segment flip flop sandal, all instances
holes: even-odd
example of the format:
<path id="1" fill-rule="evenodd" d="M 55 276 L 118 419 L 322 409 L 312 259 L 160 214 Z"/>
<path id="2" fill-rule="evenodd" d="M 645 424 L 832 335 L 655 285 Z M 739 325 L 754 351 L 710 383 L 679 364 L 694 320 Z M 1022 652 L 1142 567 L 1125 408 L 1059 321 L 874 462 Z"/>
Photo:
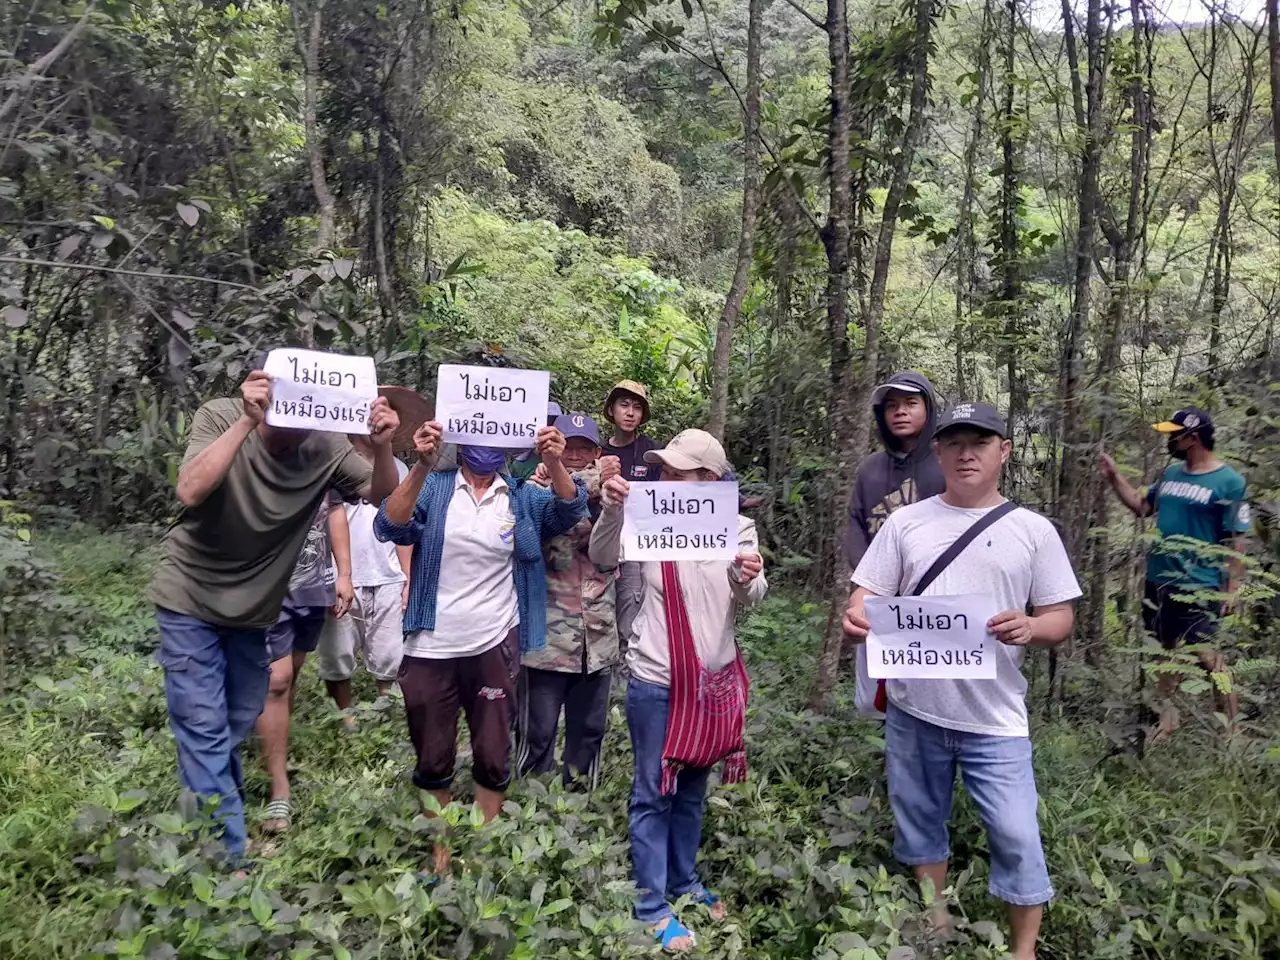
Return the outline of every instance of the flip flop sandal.
<path id="1" fill-rule="evenodd" d="M 291 827 L 291 803 L 289 799 L 276 799 L 270 801 L 266 808 L 263 816 L 264 832 L 271 834 L 280 834 L 286 832 Z M 269 828 L 265 825 L 274 821 L 283 822 L 285 826 Z"/>
<path id="2" fill-rule="evenodd" d="M 653 933 L 664 951 L 671 952 L 687 952 L 696 946 L 696 936 L 692 931 L 681 923 L 673 913 L 664 924 L 654 928 Z M 670 945 L 673 941 L 684 937 L 688 938 L 690 946 L 682 950 L 678 950 Z"/>

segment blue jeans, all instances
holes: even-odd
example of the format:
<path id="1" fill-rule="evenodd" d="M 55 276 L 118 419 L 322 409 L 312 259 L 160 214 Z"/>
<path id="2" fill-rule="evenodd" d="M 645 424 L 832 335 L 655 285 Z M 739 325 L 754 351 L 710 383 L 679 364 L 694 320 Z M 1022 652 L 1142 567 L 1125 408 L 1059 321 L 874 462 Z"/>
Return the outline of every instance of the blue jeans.
<path id="1" fill-rule="evenodd" d="M 626 713 L 633 750 L 635 771 L 629 810 L 629 822 L 633 876 L 640 893 L 634 910 L 636 918 L 650 924 L 659 924 L 672 913 L 670 902 L 688 894 L 699 896 L 706 891 L 697 877 L 696 866 L 710 768 L 681 770 L 674 795 L 661 796 L 661 752 L 666 733 L 669 689 L 632 678 L 628 688 Z"/>
<path id="2" fill-rule="evenodd" d="M 243 784 L 239 747 L 263 709 L 268 690 L 269 662 L 264 629 L 248 629 L 220 626 L 158 607 L 156 615 L 162 643 L 155 657 L 165 671 L 165 687 L 170 724 L 177 745 L 179 778 L 184 788 L 201 798 L 219 797 L 217 815 L 228 852 L 235 859 L 243 854 L 247 838 L 242 791 Z"/>
<path id="3" fill-rule="evenodd" d="M 1037 820 L 1038 797 L 1035 784 L 1030 739 L 1023 737 L 1006 737 L 956 731 L 925 722 L 902 711 L 890 702 L 886 718 L 886 764 L 890 801 L 895 821 L 894 855 L 900 862 L 912 866 L 941 863 L 949 860 L 949 824 L 957 765 L 987 831 L 990 853 L 990 894 L 1008 903 L 1019 906 L 1038 906 L 1052 899 L 1053 891 L 1046 867 Z"/>

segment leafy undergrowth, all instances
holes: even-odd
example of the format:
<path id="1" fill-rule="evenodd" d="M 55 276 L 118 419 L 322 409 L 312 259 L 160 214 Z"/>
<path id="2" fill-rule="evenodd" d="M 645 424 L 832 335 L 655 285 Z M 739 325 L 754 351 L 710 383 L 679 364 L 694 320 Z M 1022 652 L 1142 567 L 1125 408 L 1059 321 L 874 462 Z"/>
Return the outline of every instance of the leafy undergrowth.
<path id="1" fill-rule="evenodd" d="M 217 845 L 182 817 L 161 683 L 141 593 L 150 556 L 134 538 L 94 536 L 57 545 L 62 591 L 78 599 L 89 632 L 51 671 L 27 678 L 0 711 L 0 957 L 92 957 L 623 957 L 653 952 L 652 941 L 630 921 L 625 809 L 631 766 L 620 708 L 615 701 L 600 791 L 585 797 L 530 779 L 513 788 L 502 820 L 481 829 L 466 808 L 450 808 L 446 820 L 425 821 L 406 778 L 409 752 L 402 719 L 392 706 L 364 703 L 359 732 L 346 734 L 313 673 L 303 675 L 292 747 L 296 824 L 277 852 L 245 880 L 231 880 L 216 861 Z M 958 940 L 939 946 L 923 938 L 918 897 L 891 855 L 892 824 L 884 794 L 880 732 L 842 703 L 830 718 L 801 711 L 821 623 L 820 612 L 783 597 L 754 614 L 741 630 L 754 678 L 748 783 L 714 791 L 707 811 L 703 874 L 731 905 L 731 919 L 718 929 L 699 921 L 699 956 L 852 960 L 918 957 L 989 958 L 1005 953 L 1002 910 L 987 897 L 984 841 L 971 803 L 956 805 L 954 895 L 965 917 Z M 1145 759 L 1108 758 L 1105 740 L 1060 721 L 1035 731 L 1045 839 L 1058 897 L 1046 919 L 1041 958 L 1275 958 L 1280 940 L 1280 851 L 1277 843 L 1280 773 L 1255 739 L 1225 753 L 1191 734 Z M 429 889 L 415 877 L 437 830 L 446 830 L 457 852 L 453 880 Z M 268 783 L 249 754 L 251 809 L 261 810 Z"/>

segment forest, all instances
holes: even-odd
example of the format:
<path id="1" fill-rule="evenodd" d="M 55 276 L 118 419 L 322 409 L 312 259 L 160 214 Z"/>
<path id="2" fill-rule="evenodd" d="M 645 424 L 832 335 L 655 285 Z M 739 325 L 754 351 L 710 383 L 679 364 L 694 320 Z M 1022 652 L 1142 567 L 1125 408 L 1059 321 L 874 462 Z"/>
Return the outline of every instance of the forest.
<path id="1" fill-rule="evenodd" d="M 189 957 L 624 957 L 654 952 L 630 917 L 626 811 L 631 759 L 619 702 L 612 709 L 600 790 L 581 796 L 534 779 L 517 782 L 494 826 L 459 808 L 429 825 L 415 810 L 402 718 L 369 698 L 350 737 L 314 675 L 303 677 L 294 728 L 298 823 L 277 855 L 244 880 L 218 874 L 208 837 L 181 817 L 153 613 L 143 597 L 197 406 L 234 394 L 260 349 L 287 343 L 375 358 L 380 381 L 432 393 L 442 362 L 546 369 L 563 407 L 598 414 L 612 384 L 627 377 L 648 386 L 657 440 L 696 425 L 722 438 L 759 530 L 772 595 L 737 625 L 753 684 L 747 730 L 751 778 L 710 796 L 703 864 L 730 905 L 730 919 L 699 944 L 698 956 L 859 960 L 1006 956 L 1003 916 L 986 894 L 987 852 L 972 802 L 957 804 L 952 899 L 963 915 L 953 942 L 931 940 L 911 875 L 893 860 L 881 727 L 857 715 L 841 626 L 850 580 L 843 550 L 855 466 L 877 446 L 871 390 L 897 369 L 925 372 L 945 399 L 994 403 L 1013 433 L 1002 492 L 1054 521 L 1084 587 L 1070 641 L 1027 659 L 1042 831 L 1057 897 L 1044 916 L 1042 959 L 1255 960 L 1280 957 L 1280 24 L 1277 7 L 1199 0 L 1175 18 L 1153 0 L 824 0 L 38 0 L 0 4 L 0 910 L 0 957 Z M 1168 461 L 1156 423 L 1191 403 L 1213 413 L 1220 457 L 1246 476 L 1253 515 L 1239 597 L 1220 626 L 1231 672 L 1206 675 L 1192 650 L 1165 656 L 1141 632 L 1143 568 L 1153 526 L 1121 508 L 1096 465 L 1109 452 L 1135 487 L 1155 479 Z M 414 868 L 436 830 L 451 836 L 464 868 L 435 890 L 415 883 Z M 1182 727 L 1166 744 L 1145 742 L 1157 677 L 1174 675 Z M 1237 692 L 1243 724 L 1231 737 L 1209 693 Z M 266 776 L 247 770 L 250 802 L 265 802 Z"/>

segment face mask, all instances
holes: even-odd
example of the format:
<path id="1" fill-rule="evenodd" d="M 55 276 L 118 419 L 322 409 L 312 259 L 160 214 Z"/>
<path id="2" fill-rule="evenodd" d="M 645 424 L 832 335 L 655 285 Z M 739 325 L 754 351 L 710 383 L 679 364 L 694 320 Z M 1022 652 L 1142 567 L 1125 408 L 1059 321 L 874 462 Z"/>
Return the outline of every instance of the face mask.
<path id="1" fill-rule="evenodd" d="M 472 472 L 480 476 L 488 476 L 496 473 L 505 466 L 507 453 L 506 449 L 483 446 L 460 445 L 458 449 L 460 458 Z"/>
<path id="2" fill-rule="evenodd" d="M 1185 461 L 1187 458 L 1187 451 L 1178 447 L 1182 437 L 1180 436 L 1170 438 L 1167 442 L 1167 449 L 1170 456 L 1176 459 Z"/>

